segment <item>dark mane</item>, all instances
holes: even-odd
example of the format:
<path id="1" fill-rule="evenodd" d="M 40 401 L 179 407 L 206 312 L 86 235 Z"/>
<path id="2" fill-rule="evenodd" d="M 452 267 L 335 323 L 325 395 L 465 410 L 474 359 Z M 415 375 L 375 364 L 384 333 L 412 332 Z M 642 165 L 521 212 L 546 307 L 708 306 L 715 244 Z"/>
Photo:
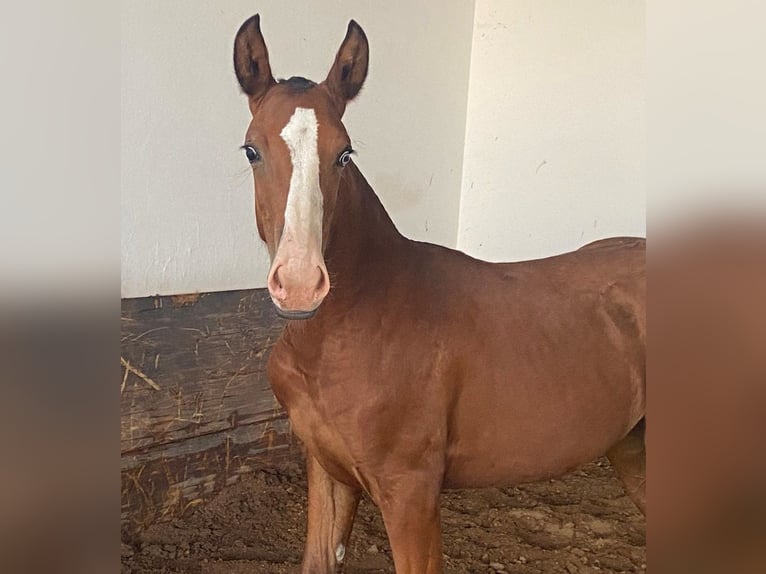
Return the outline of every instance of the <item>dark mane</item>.
<path id="1" fill-rule="evenodd" d="M 278 83 L 286 86 L 293 92 L 298 92 L 296 93 L 304 92 L 312 88 L 317 85 L 316 83 L 311 80 L 301 77 L 297 76 L 293 76 L 288 79 L 280 79 Z"/>

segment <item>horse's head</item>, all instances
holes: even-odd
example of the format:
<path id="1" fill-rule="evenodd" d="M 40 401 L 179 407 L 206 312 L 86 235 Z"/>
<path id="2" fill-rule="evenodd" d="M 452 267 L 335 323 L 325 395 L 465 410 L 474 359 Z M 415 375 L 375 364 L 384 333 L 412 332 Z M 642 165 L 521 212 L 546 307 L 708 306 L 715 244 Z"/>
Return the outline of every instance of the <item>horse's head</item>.
<path id="1" fill-rule="evenodd" d="M 368 43 L 362 28 L 352 20 L 327 78 L 318 84 L 303 78 L 275 81 L 271 73 L 267 49 L 260 28 L 259 16 L 255 15 L 243 23 L 236 36 L 234 47 L 234 67 L 240 86 L 248 97 L 252 118 L 246 133 L 243 149 L 253 169 L 257 228 L 262 240 L 266 243 L 271 259 L 267 283 L 270 294 L 279 314 L 287 318 L 300 319 L 311 317 L 330 290 L 330 281 L 323 257 L 343 170 L 350 160 L 352 151 L 348 135 L 341 121 L 347 103 L 357 95 L 366 77 L 368 64 Z"/>

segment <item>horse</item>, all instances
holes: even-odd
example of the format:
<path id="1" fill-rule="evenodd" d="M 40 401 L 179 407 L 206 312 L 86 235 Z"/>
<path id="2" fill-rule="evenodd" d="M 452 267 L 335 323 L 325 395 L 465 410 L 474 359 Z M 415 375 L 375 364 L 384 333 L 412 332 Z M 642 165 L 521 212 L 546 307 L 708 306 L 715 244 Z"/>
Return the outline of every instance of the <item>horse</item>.
<path id="1" fill-rule="evenodd" d="M 360 92 L 368 71 L 369 45 L 363 29 L 352 19 L 327 76 L 320 84 L 299 76 L 277 81 L 273 76 L 258 14 L 243 22 L 234 39 L 233 68 L 252 115 L 242 147 L 253 169 L 256 230 L 269 251 L 268 291 L 278 314 L 288 320 L 269 356 L 267 373 L 275 396 L 287 412 L 293 431 L 305 447 L 308 486 L 307 533 L 301 573 L 341 572 L 358 503 L 364 492 L 381 511 L 397 574 L 438 574 L 443 568 L 439 494 L 445 489 L 505 486 L 557 476 L 606 454 L 640 510 L 645 508 L 645 239 L 625 237 L 603 239 L 566 254 L 515 263 L 488 263 L 446 247 L 408 239 L 401 235 L 354 161 L 351 141 L 341 120 L 347 105 Z"/>

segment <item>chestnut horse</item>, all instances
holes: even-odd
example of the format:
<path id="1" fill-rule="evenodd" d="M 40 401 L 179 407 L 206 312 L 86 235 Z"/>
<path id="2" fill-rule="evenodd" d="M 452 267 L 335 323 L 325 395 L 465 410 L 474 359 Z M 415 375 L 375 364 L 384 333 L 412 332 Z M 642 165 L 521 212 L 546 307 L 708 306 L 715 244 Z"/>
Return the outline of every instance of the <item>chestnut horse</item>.
<path id="1" fill-rule="evenodd" d="M 563 255 L 519 263 L 491 264 L 441 246 L 409 240 L 399 233 L 352 158 L 350 139 L 341 121 L 347 103 L 359 93 L 368 69 L 368 41 L 361 27 L 352 20 L 326 79 L 318 84 L 301 77 L 275 81 L 257 15 L 244 22 L 234 40 L 234 68 L 253 115 L 243 145 L 254 176 L 257 230 L 272 257 L 267 286 L 279 314 L 290 320 L 270 356 L 267 370 L 273 390 L 306 448 L 308 481 L 308 528 L 302 573 L 340 572 L 360 495 L 365 492 L 381 510 L 398 574 L 434 574 L 443 571 L 439 500 L 442 489 L 511 485 L 558 475 L 607 453 L 639 508 L 644 506 L 645 329 L 645 241 L 637 238 L 608 238 Z"/>

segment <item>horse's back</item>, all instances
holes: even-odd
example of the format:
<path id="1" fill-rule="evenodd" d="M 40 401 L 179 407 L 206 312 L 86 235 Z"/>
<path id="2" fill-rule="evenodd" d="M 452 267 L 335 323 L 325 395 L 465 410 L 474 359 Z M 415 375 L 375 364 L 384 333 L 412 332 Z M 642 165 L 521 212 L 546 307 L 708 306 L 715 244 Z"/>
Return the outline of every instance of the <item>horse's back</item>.
<path id="1" fill-rule="evenodd" d="M 574 290 L 590 289 L 603 290 L 615 283 L 634 283 L 638 286 L 645 284 L 645 239 L 630 237 L 615 237 L 598 240 L 587 244 L 576 250 L 540 259 L 499 265 L 509 271 L 528 272 L 528 276 L 536 276 L 540 280 L 546 282 L 555 282 Z"/>
<path id="2" fill-rule="evenodd" d="M 623 236 L 619 237 L 613 237 L 596 240 L 584 245 L 578 249 L 578 251 L 589 250 L 604 250 L 621 249 L 645 251 L 645 246 L 646 242 L 645 238 L 628 236 Z"/>

